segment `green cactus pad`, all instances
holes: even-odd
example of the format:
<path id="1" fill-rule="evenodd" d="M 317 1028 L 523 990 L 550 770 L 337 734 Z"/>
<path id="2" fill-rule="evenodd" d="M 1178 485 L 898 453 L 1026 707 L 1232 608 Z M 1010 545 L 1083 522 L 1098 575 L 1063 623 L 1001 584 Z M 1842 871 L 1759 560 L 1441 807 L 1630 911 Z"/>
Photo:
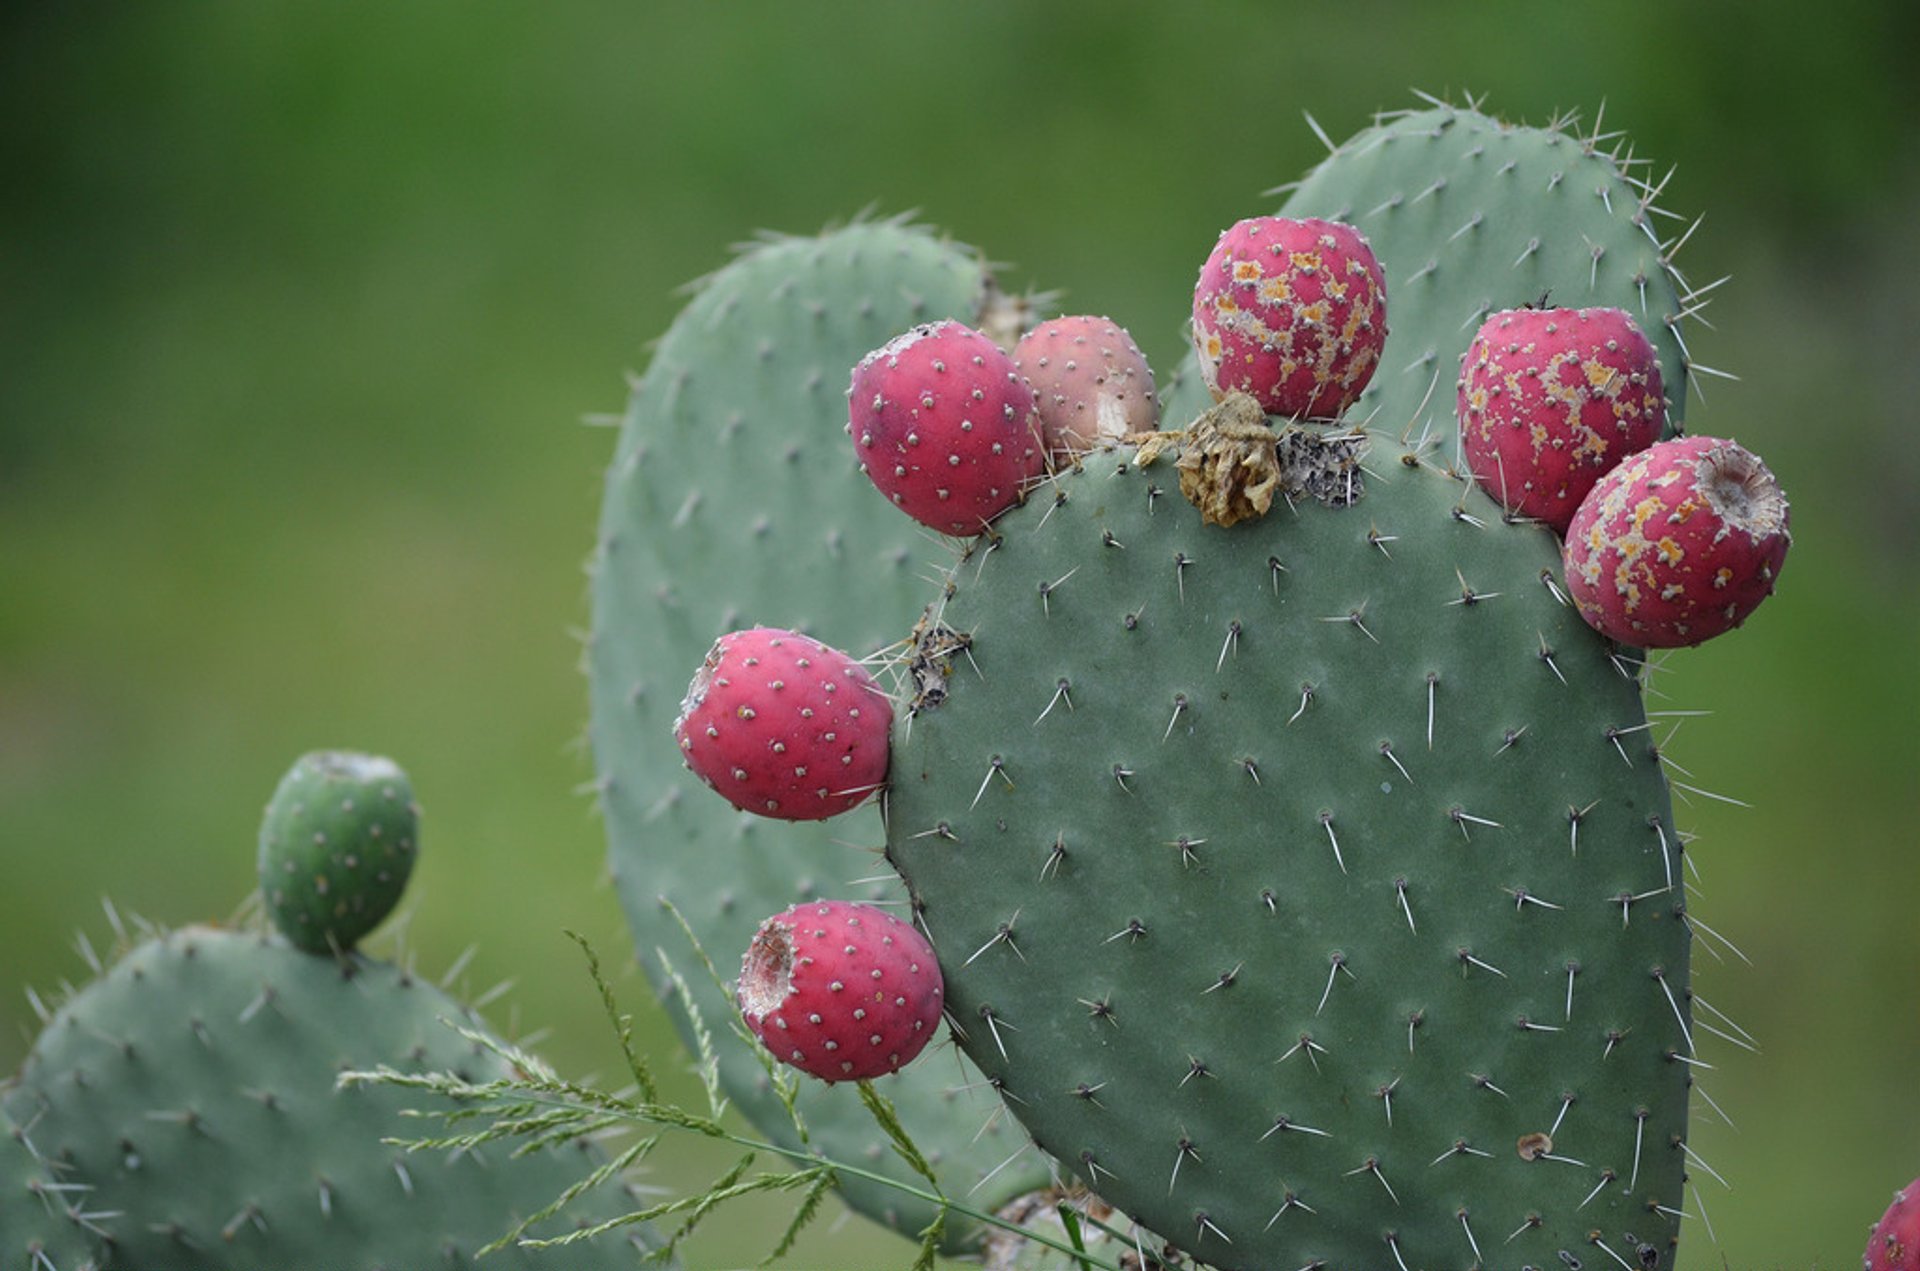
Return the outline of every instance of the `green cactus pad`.
<path id="1" fill-rule="evenodd" d="M 98 1207 L 88 1184 L 66 1177 L 40 1154 L 37 1144 L 38 1126 L 17 1124 L 0 1106 L 0 1267 L 22 1266 L 30 1271 L 90 1271 L 100 1265 L 104 1219 L 93 1214 Z M 7 1088 L 0 1085 L 0 1103 L 7 1099 Z"/>
<path id="2" fill-rule="evenodd" d="M 348 950 L 383 921 L 398 904 L 418 854 L 418 812 L 407 776 L 391 759 L 343 751 L 320 751 L 302 756 L 282 779 L 267 808 L 259 834 L 258 871 L 263 900 L 276 927 L 297 947 L 316 955 Z"/>
<path id="3" fill-rule="evenodd" d="M 648 973 L 665 993 L 656 948 L 684 961 L 685 937 L 662 901 L 671 901 L 727 975 L 764 918 L 806 898 L 904 905 L 904 894 L 880 858 L 882 825 L 871 807 L 819 824 L 774 823 L 736 812 L 685 770 L 671 728 L 687 683 L 717 635 L 757 623 L 791 627 L 861 656 L 903 637 L 921 606 L 925 582 L 953 559 L 948 550 L 880 497 L 859 471 L 845 430 L 850 369 L 865 354 L 915 323 L 951 316 L 974 322 L 990 295 L 987 277 L 974 253 L 898 222 L 866 222 L 813 238 L 774 238 L 756 245 L 705 282 L 659 344 L 648 372 L 636 385 L 607 479 L 597 548 L 591 645 L 592 738 L 618 890 Z M 939 1044 L 882 1086 L 955 1194 L 966 1194 L 1024 1144 L 972 1069 Z M 808 1085 L 799 1105 L 822 1152 L 911 1179 L 851 1089 Z M 792 1124 L 752 1054 L 728 1045 L 719 1060 L 726 1090 L 763 1132 L 792 1144 Z M 890 1190 L 849 1180 L 844 1193 L 854 1207 L 908 1233 L 925 1227 L 935 1210 Z M 1032 1153 L 975 1194 L 975 1200 L 1014 1195 L 1046 1181 Z M 974 1239 L 971 1224 L 949 1222 L 950 1245 Z M 693 1043 L 684 1012 L 673 1004 L 684 1035 Z"/>
<path id="4" fill-rule="evenodd" d="M 4 1107 L 64 1180 L 88 1183 L 87 1207 L 106 1214 L 114 1267 L 458 1267 L 588 1172 L 598 1159 L 569 1149 L 512 1157 L 499 1148 L 410 1154 L 381 1140 L 431 1135 L 434 1123 L 408 1119 L 403 1110 L 438 1106 L 430 1094 L 379 1087 L 335 1088 L 339 1072 L 385 1064 L 408 1071 L 452 1070 L 481 1081 L 505 1074 L 504 1062 L 455 1033 L 444 1020 L 478 1026 L 453 999 L 399 969 L 349 955 L 339 962 L 315 959 L 272 938 L 197 928 L 177 931 L 137 947 L 59 1009 L 33 1049 Z M 485 1266 L 629 1266 L 635 1259 L 632 1230 L 553 1256 L 512 1248 L 488 1257 Z M 637 1208 L 612 1188 L 582 1197 L 541 1234 L 550 1235 Z"/>
<path id="5" fill-rule="evenodd" d="M 1209 1264 L 1232 1267 L 1609 1264 L 1670 1266 L 1678 1226 L 1692 1041 L 1679 841 L 1632 664 L 1587 628 L 1559 594 L 1557 543 L 1543 527 L 1510 523 L 1451 464 L 1456 363 L 1484 312 L 1539 299 L 1644 311 L 1672 385 L 1685 383 L 1678 340 L 1661 319 L 1680 308 L 1631 187 L 1610 161 L 1566 134 L 1506 127 L 1467 111 L 1409 115 L 1350 140 L 1300 188 L 1284 211 L 1355 219 L 1387 268 L 1390 338 L 1381 373 L 1356 411 L 1371 444 L 1348 507 L 1303 496 L 1232 528 L 1206 525 L 1181 495 L 1171 453 L 1143 468 L 1132 452 L 1107 452 L 1000 522 L 990 547 L 952 572 L 933 617 L 971 642 L 938 703 L 896 728 L 888 842 L 947 970 L 950 1014 L 969 1030 L 965 1046 L 1041 1144 L 1111 1202 Z"/>

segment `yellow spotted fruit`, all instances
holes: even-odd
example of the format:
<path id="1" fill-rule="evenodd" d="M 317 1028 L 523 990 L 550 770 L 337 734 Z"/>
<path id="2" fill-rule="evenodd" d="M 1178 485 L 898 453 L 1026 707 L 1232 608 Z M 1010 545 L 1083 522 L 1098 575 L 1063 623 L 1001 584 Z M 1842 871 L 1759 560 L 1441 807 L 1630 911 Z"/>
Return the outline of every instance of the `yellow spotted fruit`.
<path id="1" fill-rule="evenodd" d="M 1659 438 L 1667 417 L 1657 352 L 1629 314 L 1618 308 L 1561 309 L 1524 308 L 1495 313 L 1481 326 L 1464 357 L 1457 387 L 1457 409 L 1462 453 L 1479 484 L 1511 514 L 1538 521 L 1563 535 L 1583 497 L 1603 474 Z"/>
<path id="2" fill-rule="evenodd" d="M 1576 511 L 1563 544 L 1567 589 L 1584 619 L 1600 633 L 1624 644 L 1657 648 L 1694 646 L 1739 625 L 1773 590 L 1790 544 L 1788 499 L 1762 459 L 1730 440 L 1696 436 L 1661 442 L 1628 459 L 1597 482 Z"/>
<path id="3" fill-rule="evenodd" d="M 1240 221 L 1222 233 L 1201 270 L 1193 298 L 1191 333 L 1203 379 L 1217 401 L 1234 392 L 1250 393 L 1269 415 L 1300 419 L 1336 419 L 1359 398 L 1377 368 L 1387 335 L 1385 274 L 1367 242 L 1350 224 L 1313 218 L 1254 217 Z"/>

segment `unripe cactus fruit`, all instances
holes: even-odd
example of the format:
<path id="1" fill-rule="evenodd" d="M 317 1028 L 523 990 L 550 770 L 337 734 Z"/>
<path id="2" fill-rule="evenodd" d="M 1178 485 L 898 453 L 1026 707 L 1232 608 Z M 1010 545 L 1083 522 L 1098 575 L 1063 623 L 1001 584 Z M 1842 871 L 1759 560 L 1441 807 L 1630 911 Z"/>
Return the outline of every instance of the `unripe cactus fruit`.
<path id="1" fill-rule="evenodd" d="M 1117 441 L 1129 434 L 1152 431 L 1157 425 L 1159 410 L 1153 374 L 1144 355 L 1126 331 L 1105 317 L 1063 316 L 1040 324 L 1021 338 L 1014 354 L 1016 366 L 1035 394 L 1047 450 L 1056 460 L 1085 452 L 1103 443 Z"/>
<path id="2" fill-rule="evenodd" d="M 943 980 L 932 946 L 916 929 L 877 907 L 837 901 L 798 904 L 765 920 L 744 956 L 737 996 L 745 1021 L 777 1059 L 828 1082 L 870 1078 L 894 1072 L 917 1056 L 936 1032 L 943 1007 Z"/>
<path id="3" fill-rule="evenodd" d="M 1019 500 L 1025 482 L 1041 473 L 1044 457 L 1033 390 L 1022 380 L 1011 357 L 980 332 L 951 320 L 916 327 L 865 356 L 851 373 L 848 427 L 863 471 L 905 514 L 943 533 L 970 537 Z"/>
<path id="4" fill-rule="evenodd" d="M 319 751 L 302 756 L 283 777 L 266 810 L 260 831 L 257 864 L 261 892 L 275 926 L 296 946 L 310 953 L 345 952 L 382 922 L 397 905 L 417 856 L 419 815 L 406 774 L 391 759 L 346 751 Z"/>
<path id="5" fill-rule="evenodd" d="M 715 642 L 689 686 L 673 731 L 688 766 L 711 787 L 741 810 L 785 820 L 820 820 L 860 805 L 884 783 L 889 759 L 892 705 L 868 672 L 848 654 L 795 632 L 772 627 L 731 632 Z"/>
<path id="6" fill-rule="evenodd" d="M 1862 1263 L 1863 1271 L 1920 1271 L 1920 1178 L 1894 1194 L 1893 1200 L 1871 1232 Z"/>
<path id="7" fill-rule="evenodd" d="M 1240 221 L 1222 233 L 1200 273 L 1194 296 L 1192 337 L 1203 377 L 1217 401 L 1235 390 L 1253 395 L 1267 414 L 1295 418 L 1336 418 L 1357 400 L 1376 370 L 1387 335 L 1385 276 L 1367 241 L 1349 224 L 1312 218 L 1257 217 Z"/>
<path id="8" fill-rule="evenodd" d="M 1632 318 L 1621 309 L 1522 309 L 1494 313 L 1479 329 L 1464 358 L 1456 397 L 1463 455 L 1481 486 L 1510 512 L 1539 521 L 1563 534 L 1585 494 L 1606 471 L 1658 440 L 1665 423 L 1664 392 L 1656 352 Z"/>
<path id="9" fill-rule="evenodd" d="M 1581 503 L 1567 531 L 1563 556 L 1568 590 L 1585 621 L 1603 634 L 1622 643 L 1660 648 L 1693 646 L 1739 625 L 1772 591 L 1790 545 L 1788 500 L 1762 460 L 1730 440 L 1691 436 L 1656 444 L 1603 476 Z"/>

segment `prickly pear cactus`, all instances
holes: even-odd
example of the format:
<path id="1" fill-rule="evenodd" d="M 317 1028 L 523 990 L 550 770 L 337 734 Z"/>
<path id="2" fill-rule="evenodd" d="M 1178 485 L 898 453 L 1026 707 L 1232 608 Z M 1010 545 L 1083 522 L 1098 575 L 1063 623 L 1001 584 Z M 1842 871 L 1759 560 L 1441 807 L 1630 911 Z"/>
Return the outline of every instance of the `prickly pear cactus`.
<path id="1" fill-rule="evenodd" d="M 1688 370 L 1674 327 L 1681 305 L 1650 230 L 1644 194 L 1609 157 L 1563 132 L 1505 126 L 1469 110 L 1435 109 L 1384 122 L 1339 147 L 1293 194 L 1282 214 L 1351 220 L 1367 234 L 1386 269 L 1390 336 L 1380 374 L 1346 421 L 1367 447 L 1357 470 L 1348 445 L 1290 433 L 1307 462 L 1289 504 L 1230 528 L 1206 524 L 1180 493 L 1174 446 L 1102 452 L 1009 515 L 949 577 L 922 641 L 927 662 L 965 637 L 970 658 L 948 663 L 944 699 L 896 728 L 887 844 L 940 955 L 964 1045 L 1040 1144 L 1122 1211 L 1219 1267 L 1671 1265 L 1681 1207 L 1691 1046 L 1680 847 L 1631 658 L 1594 635 L 1565 601 L 1552 534 L 1512 523 L 1454 467 L 1452 402 L 1459 356 L 1486 312 L 1527 302 L 1617 306 L 1642 316 L 1677 395 Z"/>
<path id="2" fill-rule="evenodd" d="M 312 957 L 270 937 L 192 927 L 137 946 L 57 1011 L 30 1053 L 16 1084 L 0 1094 L 7 1117 L 29 1133 L 34 1147 L 107 1243 L 110 1267 L 469 1266 L 480 1248 L 553 1200 L 593 1166 L 570 1148 L 510 1157 L 501 1149 L 411 1155 L 381 1139 L 421 1136 L 421 1124 L 401 1114 L 435 1103 L 424 1093 L 377 1087 L 335 1088 L 339 1071 L 384 1063 L 417 1071 L 450 1070 L 482 1080 L 504 1073 L 503 1061 L 463 1039 L 442 1021 L 468 1018 L 460 1004 L 398 968 L 353 956 L 337 963 Z M 489 1256 L 486 1265 L 631 1266 L 640 1228 L 549 1259 L 514 1248 Z M 541 1235 L 637 1209 L 618 1187 L 589 1193 Z M 0 1201 L 10 1243 L 15 1197 Z"/>
<path id="3" fill-rule="evenodd" d="M 22 1266 L 37 1271 L 88 1271 L 99 1266 L 103 1232 L 89 1185 L 67 1180 L 38 1150 L 35 1125 L 16 1123 L 0 1106 L 0 1267 Z M 0 1102 L 6 1098 L 6 1088 L 0 1085 Z"/>
<path id="4" fill-rule="evenodd" d="M 904 907 L 904 894 L 880 858 L 881 820 L 871 807 L 821 824 L 773 823 L 733 810 L 685 770 L 672 731 L 688 678 L 718 635 L 765 620 L 864 656 L 902 638 L 923 603 L 924 580 L 946 564 L 946 552 L 878 495 L 858 470 L 845 429 L 849 371 L 863 355 L 913 324 L 951 316 L 978 323 L 993 296 L 977 255 L 898 221 L 860 223 L 815 238 L 775 238 L 757 244 L 705 282 L 658 346 L 646 375 L 636 384 L 608 477 L 594 565 L 591 732 L 618 891 L 649 975 L 668 993 L 656 949 L 685 962 L 686 938 L 662 901 L 671 901 L 716 960 L 740 956 L 763 919 L 804 898 L 855 899 Z M 964 1194 L 1023 1145 L 976 1074 L 948 1050 L 886 1080 L 885 1091 L 955 1194 Z M 850 1089 L 807 1088 L 800 1103 L 816 1144 L 826 1155 L 911 1177 Z M 720 1071 L 729 1094 L 764 1132 L 792 1143 L 791 1121 L 746 1048 L 722 1047 Z M 853 1206 L 907 1233 L 932 1220 L 934 1208 L 852 1180 L 843 1192 Z M 1045 1181 L 1030 1157 L 996 1175 L 991 1195 L 1011 1196 Z M 956 1219 L 947 1227 L 954 1244 L 975 1234 Z"/>

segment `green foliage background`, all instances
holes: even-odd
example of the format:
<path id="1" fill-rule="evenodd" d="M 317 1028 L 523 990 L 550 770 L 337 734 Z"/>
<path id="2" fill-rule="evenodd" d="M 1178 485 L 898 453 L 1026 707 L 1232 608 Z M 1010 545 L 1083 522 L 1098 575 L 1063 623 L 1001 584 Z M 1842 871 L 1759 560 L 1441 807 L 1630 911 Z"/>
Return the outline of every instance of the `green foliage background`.
<path id="1" fill-rule="evenodd" d="M 1744 378 L 1710 382 L 1689 423 L 1764 452 L 1793 496 L 1796 543 L 1779 595 L 1744 632 L 1672 659 L 1658 685 L 1690 718 L 1669 749 L 1705 785 L 1756 806 L 1692 800 L 1702 915 L 1752 956 L 1754 969 L 1699 958 L 1699 990 L 1763 1039 L 1759 1057 L 1718 1046 L 1710 1090 L 1741 1128 L 1702 1121 L 1693 1142 L 1734 1187 L 1703 1186 L 1719 1247 L 1692 1223 L 1682 1267 L 1849 1267 L 1891 1190 L 1920 1172 L 1920 951 L 1912 932 L 1920 746 L 1920 450 L 1915 449 L 1920 91 L 1899 49 L 1920 47 L 1920 10 L 1909 4 L 1657 3 L 1192 4 L 300 4 L 235 0 L 194 4 L 14 4 L 0 23 L 0 1072 L 23 1056 L 33 1021 L 19 988 L 83 975 L 72 932 L 104 938 L 100 895 L 171 924 L 228 914 L 248 889 L 257 813 L 292 756 L 319 745 L 382 749 L 407 764 L 427 815 L 405 949 L 433 970 L 477 940 L 470 989 L 509 977 L 563 1069 L 612 1071 L 612 1048 L 565 926 L 625 952 L 579 749 L 586 695 L 575 665 L 600 467 L 613 437 L 578 421 L 623 405 L 623 381 L 678 306 L 673 291 L 759 227 L 806 231 L 864 208 L 914 210 L 1008 262 L 1013 283 L 1065 288 L 1072 308 L 1112 314 L 1170 369 L 1191 279 L 1217 232 L 1319 156 L 1304 110 L 1338 138 L 1422 89 L 1486 94 L 1489 110 L 1535 122 L 1572 107 L 1630 132 L 1639 153 L 1678 167 L 1666 204 L 1708 218 L 1680 260 L 1696 283 L 1731 274 L 1692 341 L 1696 357 Z M 906 1248 L 853 1226 L 812 1238 L 794 1265 L 901 1265 Z M 769 1231 L 733 1223 L 693 1248 L 696 1266 L 753 1261 Z M 659 1184 L 682 1187 L 712 1158 L 689 1151 L 661 1164 Z M 674 1045 L 647 1006 L 655 1053 Z"/>

